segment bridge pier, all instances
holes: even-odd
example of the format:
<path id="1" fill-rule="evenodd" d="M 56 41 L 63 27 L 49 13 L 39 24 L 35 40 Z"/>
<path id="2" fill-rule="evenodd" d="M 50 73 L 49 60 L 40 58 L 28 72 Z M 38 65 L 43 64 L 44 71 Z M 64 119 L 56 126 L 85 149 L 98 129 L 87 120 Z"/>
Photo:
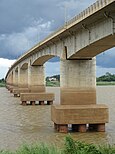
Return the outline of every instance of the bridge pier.
<path id="1" fill-rule="evenodd" d="M 22 67 L 18 67 L 18 88 L 27 88 L 28 86 L 28 68 L 22 68 L 24 67 L 20 68 Z"/>
<path id="2" fill-rule="evenodd" d="M 55 124 L 55 129 L 56 127 L 59 132 L 63 132 L 67 133 L 67 129 L 64 128 L 67 127 L 68 124 L 72 124 L 72 127 L 73 131 L 85 132 L 88 130 L 87 129 L 86 125 L 93 124 L 97 125 L 97 131 L 104 131 L 104 127 L 106 122 L 108 122 L 108 110 L 107 106 L 103 105 L 96 104 L 96 80 L 95 71 L 96 61 L 94 57 L 92 60 L 71 60 L 61 59 L 60 79 L 61 91 L 60 101 L 60 105 L 52 105 L 51 112 L 51 116 L 52 120 Z"/>
<path id="3" fill-rule="evenodd" d="M 20 92 L 23 92 L 28 91 L 28 66 L 24 67 L 23 66 L 19 66 L 14 70 L 13 81 L 15 86 L 13 87 L 13 91 L 14 97 L 16 97 L 20 96 Z"/>
<path id="4" fill-rule="evenodd" d="M 96 84 L 95 69 L 96 61 L 95 63 L 95 58 L 91 60 L 61 60 L 60 64 L 61 66 L 60 72 L 61 80 L 60 78 L 61 94 L 61 104 L 64 105 L 81 105 L 96 104 Z"/>
<path id="5" fill-rule="evenodd" d="M 31 92 L 45 92 L 46 91 L 45 88 L 45 84 L 44 75 L 45 77 L 44 72 L 44 66 L 33 66 L 29 65 L 28 70 L 28 87 Z"/>
<path id="6" fill-rule="evenodd" d="M 17 69 L 13 69 L 13 85 L 14 87 L 18 87 L 18 70 Z"/>
<path id="7" fill-rule="evenodd" d="M 13 89 L 13 85 L 14 87 L 13 82 L 13 72 L 14 71 L 10 72 L 6 81 L 6 86 L 8 90 L 12 93 Z"/>

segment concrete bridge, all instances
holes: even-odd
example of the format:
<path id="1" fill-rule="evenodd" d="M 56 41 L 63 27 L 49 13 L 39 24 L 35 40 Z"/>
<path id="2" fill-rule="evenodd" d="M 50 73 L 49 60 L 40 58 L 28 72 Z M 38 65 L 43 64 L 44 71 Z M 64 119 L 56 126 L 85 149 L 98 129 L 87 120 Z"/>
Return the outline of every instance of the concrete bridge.
<path id="1" fill-rule="evenodd" d="M 83 132 L 87 131 L 86 130 L 87 123 L 90 129 L 96 129 L 99 131 L 105 131 L 105 125 L 108 121 L 108 110 L 107 106 L 103 105 L 96 104 L 96 77 L 95 72 L 96 68 L 96 63 L 95 56 L 102 52 L 115 46 L 115 0 L 99 0 L 75 17 L 69 21 L 62 27 L 32 48 L 26 53 L 17 60 L 11 67 L 8 72 L 6 76 L 6 82 L 10 87 L 17 88 L 27 88 L 33 92 L 45 92 L 44 66 L 44 63 L 53 57 L 57 56 L 60 57 L 60 88 L 61 92 L 60 101 L 60 105 L 53 105 L 51 113 L 52 119 L 54 123 L 55 128 L 60 132 L 68 132 L 68 124 L 72 124 L 72 129 L 78 131 Z"/>

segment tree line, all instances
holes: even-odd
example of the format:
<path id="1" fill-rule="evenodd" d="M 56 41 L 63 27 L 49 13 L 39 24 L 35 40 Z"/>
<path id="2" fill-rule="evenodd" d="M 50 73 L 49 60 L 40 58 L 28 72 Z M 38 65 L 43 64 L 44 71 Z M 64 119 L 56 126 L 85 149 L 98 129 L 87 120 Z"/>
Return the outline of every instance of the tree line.
<path id="1" fill-rule="evenodd" d="M 0 79 L 0 83 L 5 83 L 4 77 L 3 79 Z"/>
<path id="2" fill-rule="evenodd" d="M 107 82 L 115 81 L 115 74 L 112 74 L 108 72 L 106 74 L 96 78 L 97 83 L 98 82 L 102 81 Z"/>
<path id="3" fill-rule="evenodd" d="M 99 82 L 103 81 L 104 82 L 110 82 L 115 81 L 115 74 L 112 74 L 108 72 L 106 72 L 106 74 L 96 78 L 96 81 Z M 49 81 L 49 78 L 56 78 L 58 82 L 59 80 L 60 82 L 60 75 L 53 75 L 55 76 L 46 77 L 46 81 Z"/>

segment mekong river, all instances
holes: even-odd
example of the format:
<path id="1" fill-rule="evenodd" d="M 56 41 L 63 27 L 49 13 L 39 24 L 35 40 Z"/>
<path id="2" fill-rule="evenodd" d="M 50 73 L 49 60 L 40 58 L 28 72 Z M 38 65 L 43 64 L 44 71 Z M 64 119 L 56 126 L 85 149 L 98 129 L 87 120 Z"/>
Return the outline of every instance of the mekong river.
<path id="1" fill-rule="evenodd" d="M 7 149 L 14 150 L 24 143 L 30 144 L 33 143 L 39 143 L 44 142 L 48 144 L 51 143 L 59 147 L 63 145 L 66 134 L 56 132 L 53 127 L 53 123 L 51 120 L 51 111 L 50 113 L 51 106 L 46 106 L 48 105 L 42 106 L 39 105 L 35 106 L 21 106 L 20 103 L 20 98 L 14 98 L 12 94 L 5 88 L 0 88 L 0 149 Z M 102 86 L 97 87 L 97 102 L 100 103 L 108 105 L 109 109 L 109 122 L 106 126 L 106 132 L 94 132 L 80 133 L 78 132 L 70 133 L 73 138 L 77 140 L 80 140 L 85 141 L 89 143 L 102 144 L 107 144 L 105 143 L 114 144 L 115 142 L 115 86 Z M 58 104 L 59 102 L 59 88 L 47 88 L 48 93 L 49 92 L 55 92 L 55 95 L 56 99 L 55 98 L 54 104 Z"/>

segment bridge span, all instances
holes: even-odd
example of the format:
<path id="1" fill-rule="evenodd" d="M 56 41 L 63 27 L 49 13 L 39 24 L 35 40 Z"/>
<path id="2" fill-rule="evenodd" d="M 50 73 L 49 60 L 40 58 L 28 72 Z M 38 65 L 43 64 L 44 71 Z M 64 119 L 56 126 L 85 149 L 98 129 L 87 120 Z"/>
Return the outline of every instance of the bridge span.
<path id="1" fill-rule="evenodd" d="M 92 5 L 69 21 L 65 23 L 66 24 L 50 35 L 45 39 L 37 44 L 18 59 L 11 67 L 7 73 L 6 78 L 6 83 L 14 89 L 19 88 L 27 88 L 33 92 L 45 92 L 44 67 L 44 63 L 53 57 L 57 56 L 60 57 L 60 87 L 61 93 L 59 106 L 52 105 L 52 109 L 51 113 L 52 117 L 52 121 L 54 122 L 55 128 L 61 132 L 68 132 L 68 124 L 72 124 L 73 130 L 78 130 L 81 132 L 85 132 L 88 123 L 89 128 L 97 129 L 99 131 L 105 131 L 105 125 L 108 121 L 108 108 L 104 105 L 100 105 L 96 103 L 96 80 L 95 69 L 96 65 L 95 56 L 102 52 L 115 46 L 115 0 L 99 0 Z"/>

